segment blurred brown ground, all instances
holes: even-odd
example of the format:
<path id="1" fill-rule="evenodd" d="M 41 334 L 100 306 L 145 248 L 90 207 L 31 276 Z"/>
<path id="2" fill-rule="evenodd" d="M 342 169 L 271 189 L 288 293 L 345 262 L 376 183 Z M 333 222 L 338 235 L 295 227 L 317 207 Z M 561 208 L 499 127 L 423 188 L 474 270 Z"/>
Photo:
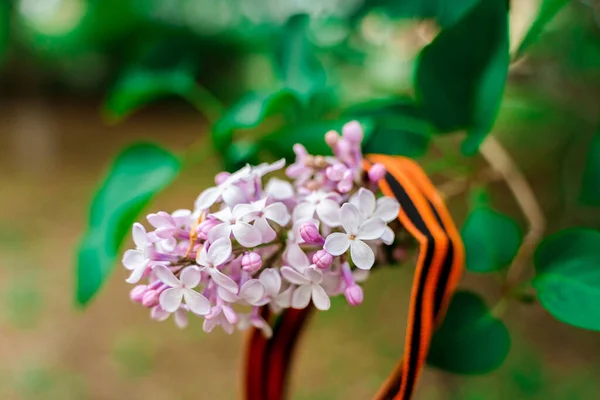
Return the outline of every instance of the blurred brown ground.
<path id="1" fill-rule="evenodd" d="M 202 332 L 200 321 L 193 321 L 186 330 L 178 330 L 170 319 L 162 324 L 151 321 L 146 310 L 129 301 L 124 269 L 118 267 L 104 289 L 87 310 L 76 310 L 73 305 L 73 257 L 80 233 L 84 228 L 88 203 L 109 161 L 123 145 L 140 139 L 157 141 L 174 150 L 183 150 L 203 134 L 203 121 L 189 110 L 154 107 L 145 110 L 124 123 L 110 128 L 101 121 L 95 101 L 25 99 L 0 102 L 0 345 L 0 400 L 65 400 L 76 399 L 111 400 L 238 399 L 243 336 L 239 332 L 230 337 L 219 331 L 209 335 Z M 331 311 L 317 314 L 305 336 L 297 358 L 293 380 L 293 399 L 369 399 L 402 352 L 408 295 L 412 278 L 411 267 L 377 272 L 365 286 L 365 304 L 354 310 L 336 300 Z M 504 316 L 513 337 L 513 346 L 507 362 L 498 370 L 484 377 L 450 376 L 428 367 L 421 380 L 416 399 L 507 399 L 512 398 L 567 399 L 597 399 L 600 376 L 600 342 L 598 334 L 566 326 L 554 320 L 538 306 L 511 305 Z M 210 183 L 219 166 L 217 160 L 210 160 L 187 172 L 151 205 L 151 209 L 173 209 L 192 205 L 197 194 Z M 491 278 L 469 276 L 462 285 L 476 288 L 493 302 L 497 295 Z M 533 169 L 535 188 L 543 201 L 555 201 L 544 195 L 544 182 L 556 179 L 552 167 Z M 449 206 L 460 219 L 464 214 L 464 201 L 455 198 Z M 509 192 L 500 185 L 495 193 L 512 205 Z"/>

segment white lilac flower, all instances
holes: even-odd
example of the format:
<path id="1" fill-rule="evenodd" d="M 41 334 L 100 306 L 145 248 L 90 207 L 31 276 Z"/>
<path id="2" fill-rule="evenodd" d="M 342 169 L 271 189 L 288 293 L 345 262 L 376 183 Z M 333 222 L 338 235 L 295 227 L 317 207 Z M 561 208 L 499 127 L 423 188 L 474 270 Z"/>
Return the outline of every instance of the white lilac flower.
<path id="1" fill-rule="evenodd" d="M 183 228 L 187 228 L 189 226 L 191 218 L 191 210 L 177 210 L 171 214 L 162 211 L 150 214 L 147 217 L 148 222 L 156 229 L 154 232 L 159 239 L 169 239 Z"/>
<path id="2" fill-rule="evenodd" d="M 262 235 L 259 229 L 242 220 L 244 217 L 253 212 L 252 206 L 245 204 L 239 204 L 232 209 L 227 207 L 222 210 L 212 214 L 212 216 L 223 222 L 215 226 L 208 232 L 208 239 L 211 243 L 220 238 L 229 238 L 232 233 L 234 237 L 241 245 L 247 247 L 253 247 L 262 243 Z"/>
<path id="3" fill-rule="evenodd" d="M 146 231 L 143 225 L 139 223 L 133 223 L 132 233 L 133 239 L 136 246 L 136 250 L 130 249 L 125 252 L 123 257 L 122 262 L 126 269 L 132 271 L 126 282 L 133 284 L 139 282 L 146 270 L 150 261 L 152 244 L 148 239 Z"/>
<path id="4" fill-rule="evenodd" d="M 270 225 L 268 221 L 272 221 L 281 226 L 286 226 L 291 217 L 287 208 L 282 202 L 276 202 L 266 206 L 267 198 L 265 198 L 252 203 L 249 208 L 248 205 L 241 205 L 237 208 L 241 208 L 246 214 L 244 220 L 249 222 L 254 220 L 254 227 L 260 231 L 262 239 L 262 243 L 268 243 L 272 241 L 276 238 L 276 232 Z"/>
<path id="5" fill-rule="evenodd" d="M 370 218 L 364 221 L 358 208 L 352 204 L 346 203 L 341 208 L 342 225 L 346 233 L 336 232 L 332 233 L 326 238 L 324 246 L 325 250 L 335 256 L 343 255 L 350 247 L 350 255 L 352 260 L 357 267 L 361 269 L 369 269 L 373 266 L 375 258 L 373 250 L 363 241 L 379 239 L 383 234 L 386 224 L 381 218 Z"/>
<path id="6" fill-rule="evenodd" d="M 201 249 L 197 256 L 196 261 L 198 265 L 202 266 L 201 271 L 207 272 L 218 286 L 222 287 L 232 293 L 238 293 L 238 285 L 228 276 L 223 273 L 217 268 L 227 262 L 231 255 L 232 251 L 232 245 L 229 238 L 219 238 L 212 243 L 207 252 L 206 246 Z"/>
<path id="7" fill-rule="evenodd" d="M 242 202 L 245 200 L 245 195 L 242 189 L 235 185 L 241 180 L 248 177 L 252 169 L 250 165 L 247 165 L 228 177 L 220 185 L 206 189 L 200 194 L 195 203 L 196 210 L 207 210 L 216 202 L 221 198 L 228 205 L 232 206 Z"/>
<path id="8" fill-rule="evenodd" d="M 265 289 L 265 297 L 259 302 L 256 305 L 260 306 L 269 304 L 273 312 L 277 313 L 283 309 L 290 308 L 293 288 L 291 285 L 285 290 L 281 292 L 282 280 L 278 270 L 274 268 L 267 268 L 260 273 L 259 280 Z"/>
<path id="9" fill-rule="evenodd" d="M 288 266 L 291 266 L 297 270 L 302 272 L 311 265 L 308 257 L 297 243 L 289 243 L 286 249 L 284 256 Z"/>
<path id="10" fill-rule="evenodd" d="M 302 309 L 307 307 L 311 300 L 317 309 L 322 310 L 328 310 L 330 307 L 330 300 L 325 290 L 322 286 L 323 278 L 322 272 L 315 268 L 306 268 L 302 274 L 295 269 L 284 265 L 281 269 L 282 276 L 289 282 L 298 286 L 294 289 L 291 304 L 292 308 Z"/>
<path id="11" fill-rule="evenodd" d="M 200 283 L 201 277 L 200 269 L 195 266 L 186 267 L 181 272 L 179 280 L 167 267 L 158 264 L 153 270 L 158 279 L 170 287 L 160 294 L 159 303 L 162 308 L 168 312 L 174 312 L 181 307 L 183 298 L 191 311 L 199 315 L 206 315 L 211 310 L 210 302 L 201 294 L 193 290 Z"/>
<path id="12" fill-rule="evenodd" d="M 315 213 L 323 223 L 331 227 L 336 227 L 340 225 L 340 209 L 339 205 L 340 197 L 336 192 L 314 191 L 304 198 L 304 200 L 298 204 L 294 210 L 293 217 L 294 221 L 305 219 L 310 219 L 314 218 Z"/>
<path id="13" fill-rule="evenodd" d="M 400 206 L 397 200 L 391 197 L 381 197 L 376 200 L 374 193 L 367 189 L 362 188 L 356 193 L 350 197 L 349 202 L 357 207 L 365 220 L 372 217 L 381 218 L 384 222 L 388 223 L 394 220 L 398 217 Z M 394 239 L 394 233 L 387 225 L 381 238 L 384 243 L 388 245 L 392 243 Z"/>
<path id="14" fill-rule="evenodd" d="M 248 314 L 242 314 L 238 315 L 239 319 L 237 327 L 240 331 L 246 330 L 252 326 L 258 329 L 260 329 L 265 337 L 268 338 L 272 337 L 273 333 L 272 329 L 268 322 L 264 319 L 256 312 L 253 309 L 253 312 Z"/>
<path id="15" fill-rule="evenodd" d="M 219 286 L 218 293 L 220 298 L 227 302 L 233 303 L 238 302 L 241 300 L 246 303 L 252 305 L 259 305 L 265 294 L 265 289 L 261 282 L 257 279 L 250 279 L 241 286 L 238 294 L 235 294 Z"/>

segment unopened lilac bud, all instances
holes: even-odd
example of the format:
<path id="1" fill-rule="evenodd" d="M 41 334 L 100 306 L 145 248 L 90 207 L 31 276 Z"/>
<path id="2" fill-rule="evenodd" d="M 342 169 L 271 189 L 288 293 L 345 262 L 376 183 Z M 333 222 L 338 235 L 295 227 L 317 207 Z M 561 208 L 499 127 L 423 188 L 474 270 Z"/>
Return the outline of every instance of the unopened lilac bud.
<path id="1" fill-rule="evenodd" d="M 356 145 L 361 143 L 363 139 L 364 135 L 362 127 L 358 121 L 350 121 L 344 125 L 342 129 L 343 137 L 351 143 Z"/>
<path id="2" fill-rule="evenodd" d="M 200 223 L 197 228 L 198 237 L 203 240 L 207 240 L 209 231 L 214 227 L 220 223 L 220 221 L 210 218 L 212 219 L 207 219 Z"/>
<path id="3" fill-rule="evenodd" d="M 155 290 L 147 290 L 144 294 L 142 298 L 142 305 L 145 307 L 150 308 L 155 306 L 159 304 L 159 292 Z"/>
<path id="4" fill-rule="evenodd" d="M 229 178 L 231 174 L 227 172 L 224 171 L 219 173 L 215 176 L 215 182 L 218 186 L 219 185 L 223 183 Z"/>
<path id="5" fill-rule="evenodd" d="M 351 306 L 356 306 L 360 305 L 363 301 L 363 291 L 361 287 L 355 284 L 355 285 L 350 286 L 346 289 L 344 293 L 347 301 Z"/>
<path id="6" fill-rule="evenodd" d="M 130 299 L 135 302 L 137 303 L 141 303 L 144 295 L 148 289 L 148 285 L 136 285 L 130 292 Z"/>
<path id="7" fill-rule="evenodd" d="M 326 269 L 330 267 L 332 265 L 333 261 L 333 256 L 325 250 L 319 250 L 313 255 L 312 262 L 320 269 Z"/>
<path id="8" fill-rule="evenodd" d="M 262 259 L 258 253 L 254 252 L 250 252 L 243 255 L 242 260 L 242 266 L 243 270 L 250 273 L 254 273 L 260 270 L 262 266 Z"/>
<path id="9" fill-rule="evenodd" d="M 327 145 L 333 148 L 337 143 L 340 137 L 337 131 L 331 130 L 332 131 L 328 131 L 325 135 L 325 141 Z"/>
<path id="10" fill-rule="evenodd" d="M 379 163 L 375 163 L 370 169 L 368 173 L 369 178 L 372 182 L 376 183 L 380 181 L 381 179 L 385 177 L 386 171 L 385 167 L 384 165 Z"/>
<path id="11" fill-rule="evenodd" d="M 310 223 L 303 223 L 299 228 L 299 232 L 301 237 L 306 243 L 313 244 L 324 244 L 324 238 L 320 234 L 318 228 L 314 224 Z"/>

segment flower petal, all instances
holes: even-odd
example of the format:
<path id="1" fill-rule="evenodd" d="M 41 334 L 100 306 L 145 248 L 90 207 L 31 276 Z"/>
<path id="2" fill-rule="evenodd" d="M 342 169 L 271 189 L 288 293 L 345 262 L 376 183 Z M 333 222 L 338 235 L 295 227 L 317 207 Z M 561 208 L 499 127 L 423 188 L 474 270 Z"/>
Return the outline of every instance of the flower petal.
<path id="1" fill-rule="evenodd" d="M 355 282 L 360 283 L 364 282 L 368 279 L 370 275 L 370 270 L 365 270 L 357 269 L 352 272 L 352 274 L 355 281 Z"/>
<path id="2" fill-rule="evenodd" d="M 382 197 L 377 200 L 377 205 L 373 217 L 377 217 L 382 219 L 386 222 L 390 222 L 397 218 L 400 208 L 400 206 L 397 200 L 391 197 Z"/>
<path id="3" fill-rule="evenodd" d="M 211 308 L 211 304 L 207 298 L 201 294 L 191 289 L 183 289 L 183 296 L 186 303 L 189 307 L 192 312 L 198 315 L 204 315 L 208 314 Z"/>
<path id="4" fill-rule="evenodd" d="M 279 308 L 289 308 L 291 304 L 291 302 L 293 291 L 293 286 L 289 286 L 289 287 L 274 298 L 272 303 L 271 304 L 275 306 L 275 305 Z"/>
<path id="5" fill-rule="evenodd" d="M 151 318 L 158 321 L 163 321 L 167 319 L 170 314 L 170 313 L 166 311 L 159 305 L 154 307 L 153 307 L 151 311 Z"/>
<path id="6" fill-rule="evenodd" d="M 159 211 L 161 212 L 148 214 L 146 218 L 151 225 L 156 228 L 165 227 L 174 227 L 174 220 L 171 215 L 163 211 Z"/>
<path id="7" fill-rule="evenodd" d="M 369 269 L 373 266 L 374 262 L 374 255 L 373 251 L 367 244 L 360 240 L 356 238 L 352 243 L 350 247 L 351 257 L 352 260 L 356 266 L 361 269 Z"/>
<path id="8" fill-rule="evenodd" d="M 161 265 L 157 265 L 153 267 L 153 271 L 158 279 L 167 285 L 172 287 L 177 288 L 181 287 L 181 282 L 175 276 L 167 266 Z"/>
<path id="9" fill-rule="evenodd" d="M 192 288 L 196 287 L 200 283 L 201 277 L 200 268 L 193 266 L 189 266 L 184 269 L 181 273 L 180 278 L 180 283 L 187 288 Z"/>
<path id="10" fill-rule="evenodd" d="M 122 263 L 127 270 L 133 270 L 137 268 L 142 266 L 144 264 L 148 264 L 142 251 L 129 249 L 124 254 L 122 261 Z"/>
<path id="11" fill-rule="evenodd" d="M 146 234 L 146 230 L 142 224 L 136 222 L 136 223 L 133 224 L 132 233 L 133 238 L 134 242 L 139 249 L 140 249 L 146 246 L 149 242 Z"/>
<path id="12" fill-rule="evenodd" d="M 273 334 L 272 328 L 271 327 L 263 318 L 259 317 L 256 317 L 252 319 L 252 323 L 256 328 L 260 329 L 263 334 L 263 336 L 267 338 L 271 338 Z"/>
<path id="13" fill-rule="evenodd" d="M 249 204 L 237 204 L 233 209 L 232 213 L 232 217 L 236 219 L 236 220 L 241 219 L 249 214 L 256 212 L 256 208 L 253 205 Z"/>
<path id="14" fill-rule="evenodd" d="M 229 186 L 223 192 L 222 196 L 224 201 L 227 205 L 231 207 L 243 202 L 247 199 L 242 189 L 236 186 Z"/>
<path id="15" fill-rule="evenodd" d="M 376 207 L 376 199 L 374 193 L 369 190 L 364 188 L 360 188 L 356 195 L 358 204 L 353 203 L 358 209 L 360 213 L 366 217 L 370 217 L 375 211 Z"/>
<path id="16" fill-rule="evenodd" d="M 299 245 L 294 243 L 290 243 L 287 247 L 285 257 L 289 265 L 299 270 L 308 267 L 310 264 L 309 260 L 306 254 L 302 250 Z"/>
<path id="17" fill-rule="evenodd" d="M 261 283 L 258 279 L 251 279 L 243 284 L 240 290 L 240 297 L 244 299 L 248 303 L 253 305 L 258 302 L 264 297 L 265 293 L 265 289 Z"/>
<path id="18" fill-rule="evenodd" d="M 261 233 L 259 229 L 245 222 L 237 221 L 232 228 L 233 235 L 240 244 L 245 247 L 254 247 L 262 243 L 262 237 Z"/>
<path id="19" fill-rule="evenodd" d="M 310 280 L 306 277 L 294 269 L 284 265 L 281 269 L 281 273 L 284 278 L 291 283 L 301 285 L 305 285 L 310 283 Z"/>
<path id="20" fill-rule="evenodd" d="M 267 268 L 260 273 L 259 279 L 265 289 L 266 294 L 272 297 L 277 295 L 281 287 L 282 282 L 281 277 L 279 273 L 276 269 L 272 268 Z"/>
<path id="21" fill-rule="evenodd" d="M 272 241 L 276 238 L 276 232 L 269 224 L 266 218 L 262 217 L 256 219 L 254 223 L 254 227 L 260 231 L 261 235 L 261 239 L 262 243 L 268 243 Z"/>
<path id="22" fill-rule="evenodd" d="M 378 218 L 370 218 L 361 224 L 357 232 L 356 233 L 356 237 L 363 240 L 373 240 L 381 238 L 383 234 L 386 227 L 386 223 L 382 219 Z"/>
<path id="23" fill-rule="evenodd" d="M 270 205 L 263 209 L 263 213 L 264 217 L 273 221 L 281 226 L 285 226 L 289 222 L 291 217 L 286 206 L 282 202 L 278 202 Z"/>
<path id="24" fill-rule="evenodd" d="M 311 285 L 312 293 L 312 300 L 316 308 L 320 310 L 324 311 L 329 309 L 331 305 L 330 299 L 323 287 L 319 285 L 314 284 Z"/>
<path id="25" fill-rule="evenodd" d="M 222 308 L 223 316 L 224 316 L 226 321 L 232 324 L 236 324 L 238 322 L 238 318 L 237 314 L 231 307 L 227 306 L 223 306 Z"/>
<path id="26" fill-rule="evenodd" d="M 294 197 L 294 190 L 291 184 L 284 180 L 277 178 L 271 178 L 267 184 L 265 188 L 265 192 L 270 195 L 273 199 L 278 200 L 282 200 Z"/>
<path id="27" fill-rule="evenodd" d="M 208 233 L 208 240 L 211 244 L 220 238 L 227 238 L 231 237 L 232 225 L 228 222 L 219 224 L 211 228 Z"/>
<path id="28" fill-rule="evenodd" d="M 393 243 L 395 236 L 395 235 L 393 231 L 390 227 L 386 226 L 384 230 L 384 232 L 381 237 L 381 239 L 385 245 L 390 245 Z"/>
<path id="29" fill-rule="evenodd" d="M 211 263 L 208 257 L 206 246 L 204 246 L 198 253 L 197 251 L 196 262 L 197 264 L 204 267 L 210 267 Z"/>
<path id="30" fill-rule="evenodd" d="M 192 211 L 187 209 L 179 209 L 177 210 L 176 210 L 171 214 L 175 222 L 176 226 L 181 227 L 187 227 L 192 221 L 191 222 Z"/>
<path id="31" fill-rule="evenodd" d="M 209 319 L 205 318 L 203 324 L 203 328 L 204 332 L 209 333 L 213 331 L 215 327 L 219 324 L 219 319 L 215 318 L 213 319 Z"/>
<path id="32" fill-rule="evenodd" d="M 311 300 L 312 294 L 312 285 L 301 285 L 294 290 L 292 297 L 291 306 L 297 309 L 303 309 L 307 307 Z"/>
<path id="33" fill-rule="evenodd" d="M 218 199 L 221 195 L 222 190 L 218 187 L 213 187 L 207 189 L 202 192 L 196 200 L 195 205 L 196 209 L 204 210 L 209 209 Z"/>
<path id="34" fill-rule="evenodd" d="M 303 219 L 313 218 L 316 207 L 315 204 L 305 201 L 298 204 L 294 210 L 293 217 L 294 221 L 298 220 Z"/>
<path id="35" fill-rule="evenodd" d="M 208 270 L 212 278 L 217 285 L 222 287 L 227 290 L 237 295 L 238 289 L 238 284 L 229 277 L 218 270 L 214 268 L 207 269 Z"/>
<path id="36" fill-rule="evenodd" d="M 133 284 L 137 283 L 141 279 L 145 272 L 147 268 L 147 266 L 146 265 L 142 265 L 134 269 L 130 275 L 126 280 L 127 283 Z"/>
<path id="37" fill-rule="evenodd" d="M 317 205 L 316 210 L 318 216 L 321 221 L 327 225 L 331 227 L 335 227 L 340 226 L 341 221 L 340 218 L 340 208 L 338 204 L 334 201 L 330 199 L 324 199 Z"/>
<path id="38" fill-rule="evenodd" d="M 347 251 L 350 245 L 350 241 L 347 234 L 342 233 L 338 232 L 334 232 L 327 237 L 324 244 L 324 249 L 332 255 L 337 256 L 341 255 Z"/>
<path id="39" fill-rule="evenodd" d="M 223 237 L 216 240 L 211 244 L 207 253 L 207 258 L 213 266 L 218 266 L 224 264 L 229 258 L 232 252 L 232 245 L 230 239 L 227 237 Z"/>
<path id="40" fill-rule="evenodd" d="M 361 216 L 357 208 L 353 205 L 349 203 L 344 203 L 341 208 L 341 223 L 346 233 L 351 234 L 355 234 L 358 229 L 361 220 Z"/>
<path id="41" fill-rule="evenodd" d="M 171 313 L 177 310 L 181 304 L 183 295 L 183 289 L 179 288 L 170 288 L 165 290 L 160 294 L 159 301 L 160 306 L 166 311 Z"/>
<path id="42" fill-rule="evenodd" d="M 232 303 L 239 301 L 240 299 L 236 294 L 220 286 L 217 286 L 217 293 L 219 297 L 223 300 L 227 302 Z"/>
<path id="43" fill-rule="evenodd" d="M 188 326 L 188 320 L 187 315 L 185 311 L 181 309 L 178 309 L 174 314 L 174 319 L 177 326 L 182 329 Z"/>
<path id="44" fill-rule="evenodd" d="M 311 283 L 315 284 L 319 284 L 321 283 L 323 279 L 323 275 L 321 271 L 313 267 L 305 269 L 305 273 L 306 277 L 310 280 Z"/>

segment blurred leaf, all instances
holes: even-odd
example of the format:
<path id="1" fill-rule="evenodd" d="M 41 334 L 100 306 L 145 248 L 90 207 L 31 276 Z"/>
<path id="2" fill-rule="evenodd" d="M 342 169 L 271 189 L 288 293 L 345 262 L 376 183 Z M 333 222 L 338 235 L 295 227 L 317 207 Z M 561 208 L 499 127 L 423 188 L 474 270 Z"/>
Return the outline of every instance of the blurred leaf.
<path id="1" fill-rule="evenodd" d="M 10 34 L 11 12 L 11 2 L 2 2 L 0 5 L 0 64 L 3 60 L 10 44 Z"/>
<path id="2" fill-rule="evenodd" d="M 466 220 L 461 230 L 461 235 L 465 244 L 466 256 L 466 265 L 469 270 L 475 272 L 489 272 L 498 270 L 510 264 L 517 253 L 522 241 L 522 234 L 516 222 L 509 217 L 494 210 L 488 206 L 480 205 L 472 210 Z"/>
<path id="3" fill-rule="evenodd" d="M 248 164 L 258 164 L 258 154 L 260 150 L 260 146 L 258 142 L 238 141 L 228 147 L 224 154 L 226 170 L 230 172 L 238 170 Z"/>
<path id="4" fill-rule="evenodd" d="M 144 335 L 127 333 L 119 336 L 113 345 L 112 355 L 123 375 L 128 378 L 137 378 L 145 376 L 151 373 L 155 365 L 155 350 L 152 344 Z"/>
<path id="5" fill-rule="evenodd" d="M 600 206 L 600 127 L 599 127 L 592 141 L 588 151 L 586 165 L 581 188 L 580 201 L 584 204 L 598 206 Z"/>
<path id="6" fill-rule="evenodd" d="M 167 151 L 153 144 L 136 144 L 127 148 L 117 157 L 101 187 L 95 195 L 91 207 L 88 229 L 79 247 L 77 262 L 77 276 L 76 299 L 79 304 L 85 305 L 95 294 L 111 272 L 120 246 L 138 214 L 154 195 L 170 183 L 179 172 L 180 162 L 176 157 Z"/>
<path id="7" fill-rule="evenodd" d="M 441 327 L 433 336 L 427 362 L 431 365 L 452 373 L 465 374 L 485 374 L 499 367 L 508 355 L 511 340 L 507 329 L 503 322 L 492 316 L 482 298 L 471 292 L 459 291 L 454 296 L 451 302 L 446 316 Z"/>
<path id="8" fill-rule="evenodd" d="M 419 101 L 431 119 L 441 131 L 448 132 L 467 129 L 467 136 L 462 147 L 464 154 L 474 154 L 493 125 L 500 103 L 507 75 L 509 61 L 507 4 L 505 0 L 480 0 L 460 21 L 440 33 L 431 44 L 424 48 L 419 58 L 415 79 L 415 84 Z"/>
<path id="9" fill-rule="evenodd" d="M 186 65 L 182 65 L 172 69 L 156 70 L 146 69 L 142 67 L 132 68 L 123 73 L 111 90 L 104 106 L 107 117 L 111 120 L 119 120 L 151 102 L 164 97 L 176 95 L 188 100 L 193 98 L 196 84 L 192 68 Z"/>
<path id="10" fill-rule="evenodd" d="M 257 126 L 268 117 L 278 113 L 295 114 L 301 106 L 293 91 L 287 89 L 283 89 L 272 93 L 249 93 L 225 112 L 221 119 L 216 123 L 213 129 L 213 142 L 216 149 L 223 151 L 232 144 L 233 137 L 233 133 L 236 129 L 247 128 L 252 128 Z"/>
<path id="11" fill-rule="evenodd" d="M 352 107 L 344 114 L 356 118 L 365 117 L 373 119 L 374 128 L 371 138 L 363 141 L 363 152 L 368 153 L 399 155 L 416 158 L 426 153 L 432 135 L 435 129 L 422 115 L 421 110 L 415 105 L 414 100 L 406 98 L 397 98 L 399 99 L 374 101 Z"/>
<path id="12" fill-rule="evenodd" d="M 490 205 L 490 201 L 489 194 L 484 187 L 480 186 L 475 186 L 470 190 L 469 195 L 469 205 L 471 209 L 479 207 L 487 207 Z"/>
<path id="13" fill-rule="evenodd" d="M 264 137 L 260 141 L 260 147 L 267 150 L 277 157 L 284 157 L 288 160 L 293 160 L 295 156 L 293 150 L 293 145 L 297 143 L 303 144 L 310 154 L 321 155 L 328 155 L 332 153 L 331 149 L 325 142 L 324 135 L 330 130 L 340 131 L 344 124 L 348 122 L 347 118 L 342 120 L 309 122 L 297 124 L 283 128 Z M 366 118 L 358 119 L 362 126 L 364 133 L 364 143 L 369 140 L 373 132 L 373 121 Z"/>
<path id="14" fill-rule="evenodd" d="M 537 295 L 543 307 L 555 317 L 562 322 L 586 329 L 600 330 L 600 251 L 600 232 L 594 230 L 581 228 L 573 228 L 561 231 L 545 239 L 538 247 L 534 256 L 536 275 L 533 284 L 537 291 Z"/>
<path id="15" fill-rule="evenodd" d="M 40 318 L 43 305 L 43 299 L 39 289 L 39 283 L 36 278 L 37 274 L 30 272 L 22 276 L 18 276 L 4 291 L 4 302 L 5 314 L 9 322 L 16 327 L 23 329 L 28 329 L 35 328 Z"/>
<path id="16" fill-rule="evenodd" d="M 324 86 L 326 79 L 325 71 L 322 65 L 315 55 L 315 47 L 308 39 L 308 33 L 310 18 L 308 15 L 299 14 L 289 18 L 284 27 L 276 46 L 275 53 L 275 61 L 287 88 L 297 92 L 304 101 L 308 101 L 311 95 L 319 88 Z"/>
<path id="17" fill-rule="evenodd" d="M 521 56 L 526 49 L 528 47 L 535 41 L 536 41 L 546 26 L 565 5 L 567 4 L 568 0 L 542 0 L 537 18 L 533 23 L 519 47 L 515 56 Z"/>

